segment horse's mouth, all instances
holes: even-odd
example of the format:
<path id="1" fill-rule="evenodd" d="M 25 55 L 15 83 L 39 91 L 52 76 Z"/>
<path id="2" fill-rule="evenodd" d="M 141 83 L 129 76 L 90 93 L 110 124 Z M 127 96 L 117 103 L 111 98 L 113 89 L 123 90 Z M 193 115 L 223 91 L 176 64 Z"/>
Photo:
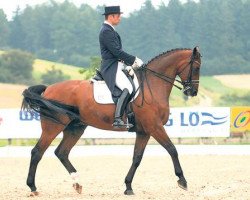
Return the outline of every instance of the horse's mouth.
<path id="1" fill-rule="evenodd" d="M 197 96 L 198 91 L 192 87 L 187 86 L 189 87 L 185 88 L 184 89 L 183 93 L 187 96 L 191 96 L 192 97 Z"/>

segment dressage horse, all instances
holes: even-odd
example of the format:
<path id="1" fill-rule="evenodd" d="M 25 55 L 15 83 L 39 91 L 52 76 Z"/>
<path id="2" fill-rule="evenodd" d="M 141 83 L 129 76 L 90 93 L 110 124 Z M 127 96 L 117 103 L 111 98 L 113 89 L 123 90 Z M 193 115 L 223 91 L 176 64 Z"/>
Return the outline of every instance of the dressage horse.
<path id="1" fill-rule="evenodd" d="M 38 164 L 47 148 L 60 132 L 63 132 L 63 138 L 59 145 L 55 151 L 56 155 L 75 181 L 73 185 L 77 192 L 81 194 L 82 188 L 77 178 L 77 171 L 71 163 L 68 157 L 72 148 L 82 135 L 87 126 L 92 126 L 100 129 L 113 130 L 112 123 L 114 119 L 115 104 L 100 104 L 95 102 L 93 95 L 93 83 L 88 80 L 70 80 L 47 86 L 41 85 L 31 86 L 23 92 L 24 100 L 23 98 L 22 109 L 32 112 L 39 112 L 41 117 L 41 125 L 42 131 L 40 139 L 32 150 L 29 171 L 26 184 L 30 187 L 32 195 L 38 195 L 37 189 L 35 183 L 35 176 Z M 201 57 L 198 46 L 193 49 L 174 49 L 163 53 L 155 57 L 142 67 L 136 71 L 139 83 L 139 95 L 130 104 L 135 115 L 135 121 L 136 137 L 132 164 L 125 179 L 126 189 L 124 194 L 129 195 L 134 194 L 131 184 L 137 168 L 141 161 L 146 146 L 151 136 L 168 151 L 171 157 L 173 162 L 175 173 L 178 178 L 178 185 L 183 189 L 187 189 L 187 183 L 180 164 L 177 151 L 167 134 L 163 126 L 167 123 L 170 111 L 169 104 L 169 97 L 173 86 L 180 88 L 181 84 L 184 95 L 191 96 L 196 96 L 198 92 L 199 82 L 199 72 L 201 64 Z M 124 128 L 118 131 L 125 131 Z M 174 83 L 177 81 L 179 86 Z M 179 76 L 180 80 L 175 78 Z"/>

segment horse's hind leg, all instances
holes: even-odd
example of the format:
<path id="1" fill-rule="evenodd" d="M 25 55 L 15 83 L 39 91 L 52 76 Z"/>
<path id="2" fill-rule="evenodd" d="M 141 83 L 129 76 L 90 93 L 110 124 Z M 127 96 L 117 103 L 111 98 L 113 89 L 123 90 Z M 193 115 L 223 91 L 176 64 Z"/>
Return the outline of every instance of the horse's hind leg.
<path id="1" fill-rule="evenodd" d="M 27 180 L 27 185 L 30 187 L 31 191 L 31 196 L 35 196 L 38 195 L 37 189 L 35 183 L 35 176 L 37 168 L 37 166 L 43 155 L 46 150 L 51 143 L 59 133 L 63 130 L 63 126 L 54 124 L 55 123 L 47 122 L 44 125 L 43 123 L 42 130 L 43 128 L 41 136 L 34 148 L 32 149 L 31 153 L 31 157 L 29 170 Z"/>
<path id="2" fill-rule="evenodd" d="M 162 127 L 158 127 L 158 129 L 152 133 L 152 136 L 167 150 L 171 157 L 173 162 L 176 176 L 178 176 L 179 177 L 178 184 L 180 188 L 187 190 L 187 183 L 182 170 L 178 157 L 178 154 L 176 149 L 174 145 L 166 133 L 164 128 Z"/>
<path id="3" fill-rule="evenodd" d="M 128 195 L 132 195 L 134 194 L 131 186 L 133 178 L 137 168 L 140 164 L 141 160 L 143 156 L 144 151 L 150 137 L 151 136 L 147 135 L 143 132 L 141 133 L 137 133 L 136 135 L 136 139 L 134 149 L 133 161 L 129 171 L 125 179 L 126 189 L 124 193 L 124 194 Z"/>
<path id="4" fill-rule="evenodd" d="M 80 194 L 82 190 L 82 187 L 79 182 L 79 178 L 76 170 L 69 160 L 68 156 L 72 148 L 76 143 L 79 139 L 83 133 L 87 126 L 85 125 L 80 126 L 76 126 L 74 125 L 74 121 L 72 121 L 63 132 L 63 138 L 61 142 L 55 151 L 56 156 L 58 157 L 61 162 L 65 167 L 70 174 L 73 180 L 73 186 L 76 191 Z"/>

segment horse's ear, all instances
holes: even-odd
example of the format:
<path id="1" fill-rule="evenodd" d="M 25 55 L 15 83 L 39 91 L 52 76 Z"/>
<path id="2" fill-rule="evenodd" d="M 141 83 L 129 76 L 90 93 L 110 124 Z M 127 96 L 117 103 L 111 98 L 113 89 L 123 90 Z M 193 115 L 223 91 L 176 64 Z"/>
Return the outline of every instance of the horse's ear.
<path id="1" fill-rule="evenodd" d="M 196 57 L 200 57 L 201 56 L 200 51 L 198 46 L 196 46 L 195 48 L 194 46 L 193 52 L 193 56 Z"/>

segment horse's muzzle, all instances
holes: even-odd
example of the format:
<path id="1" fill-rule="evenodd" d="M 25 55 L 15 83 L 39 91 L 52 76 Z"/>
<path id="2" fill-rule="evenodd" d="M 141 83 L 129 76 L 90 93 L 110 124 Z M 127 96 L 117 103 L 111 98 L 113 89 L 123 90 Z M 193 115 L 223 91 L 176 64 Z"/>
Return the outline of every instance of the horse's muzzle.
<path id="1" fill-rule="evenodd" d="M 196 90 L 193 86 L 188 85 L 184 87 L 183 92 L 186 96 L 192 96 L 190 97 L 197 96 L 198 90 L 197 92 L 197 88 Z"/>

